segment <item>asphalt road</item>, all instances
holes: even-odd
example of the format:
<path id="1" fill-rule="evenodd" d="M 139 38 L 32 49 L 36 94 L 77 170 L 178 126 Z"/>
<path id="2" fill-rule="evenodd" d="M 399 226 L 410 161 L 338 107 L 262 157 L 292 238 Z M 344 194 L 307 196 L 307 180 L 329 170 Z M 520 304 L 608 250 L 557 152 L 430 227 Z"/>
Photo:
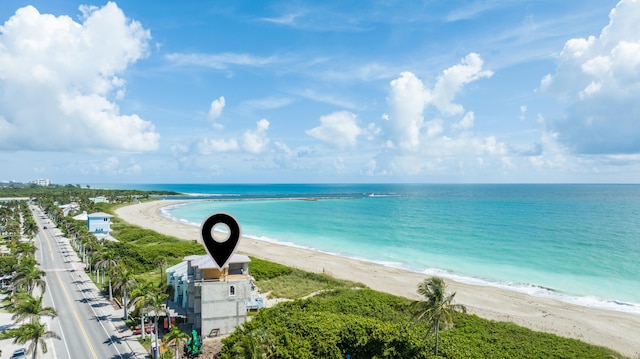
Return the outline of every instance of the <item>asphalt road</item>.
<path id="1" fill-rule="evenodd" d="M 63 359 L 107 359 L 144 358 L 143 347 L 130 336 L 130 331 L 121 332 L 123 325 L 121 319 L 122 311 L 113 308 L 107 300 L 101 296 L 82 268 L 82 264 L 71 247 L 68 239 L 63 237 L 61 233 L 43 214 L 38 207 L 32 207 L 32 213 L 40 228 L 35 242 L 38 248 L 37 257 L 41 269 L 46 272 L 47 288 L 44 299 L 44 305 L 54 307 L 58 312 L 58 317 L 49 320 L 49 328 L 60 336 L 61 340 L 52 340 L 54 354 L 54 358 Z"/>

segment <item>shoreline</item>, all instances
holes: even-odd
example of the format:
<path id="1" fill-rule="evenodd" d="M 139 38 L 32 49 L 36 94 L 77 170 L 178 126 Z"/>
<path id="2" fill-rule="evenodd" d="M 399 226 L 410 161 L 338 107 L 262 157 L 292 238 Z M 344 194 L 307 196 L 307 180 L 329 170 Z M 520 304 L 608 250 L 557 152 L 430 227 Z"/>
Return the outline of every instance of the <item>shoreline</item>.
<path id="1" fill-rule="evenodd" d="M 456 302 L 466 305 L 469 312 L 490 320 L 511 322 L 535 330 L 581 340 L 589 343 L 611 348 L 627 356 L 640 355 L 640 343 L 637 339 L 637 334 L 640 330 L 640 316 L 628 313 L 600 309 L 577 305 L 549 298 L 531 296 L 523 293 L 495 287 L 461 283 L 450 279 L 446 279 L 449 292 L 456 292 Z M 427 275 L 396 268 L 388 267 L 372 262 L 332 255 L 323 252 L 248 238 L 243 236 L 237 251 L 252 256 L 313 272 L 319 273 L 324 271 L 335 277 L 360 282 L 375 290 L 409 298 L 413 300 L 420 299 L 416 292 L 417 286 Z M 193 202 L 195 200 L 159 200 L 125 206 L 116 210 L 116 215 L 127 222 L 168 235 L 187 240 L 199 240 L 199 228 L 165 218 L 159 212 L 161 208 Z"/>

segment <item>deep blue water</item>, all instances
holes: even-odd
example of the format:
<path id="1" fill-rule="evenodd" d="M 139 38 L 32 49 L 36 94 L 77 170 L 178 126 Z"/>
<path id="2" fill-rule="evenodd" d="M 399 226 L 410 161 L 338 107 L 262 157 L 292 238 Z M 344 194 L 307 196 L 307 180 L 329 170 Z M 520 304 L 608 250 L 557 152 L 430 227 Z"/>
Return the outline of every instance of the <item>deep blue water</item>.
<path id="1" fill-rule="evenodd" d="M 144 190 L 169 190 L 189 194 L 188 198 L 199 198 L 202 202 L 169 208 L 164 215 L 197 226 L 212 212 L 228 212 L 239 220 L 244 234 L 255 238 L 315 249 L 348 257 L 353 257 L 424 273 L 443 275 L 461 281 L 503 287 L 540 296 L 547 296 L 584 305 L 640 313 L 640 185 L 421 185 L 400 184 L 330 185 L 230 185 L 151 184 L 147 185 L 94 185 L 105 188 L 132 188 Z"/>

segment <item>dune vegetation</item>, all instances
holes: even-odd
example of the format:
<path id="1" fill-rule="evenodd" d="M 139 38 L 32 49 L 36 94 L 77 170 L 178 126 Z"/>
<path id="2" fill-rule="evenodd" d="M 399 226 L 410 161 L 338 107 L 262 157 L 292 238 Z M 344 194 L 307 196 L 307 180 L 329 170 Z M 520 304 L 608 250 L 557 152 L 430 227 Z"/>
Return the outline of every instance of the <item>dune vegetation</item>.
<path id="1" fill-rule="evenodd" d="M 290 299 L 269 308 L 263 309 L 223 341 L 222 358 L 346 358 L 435 358 L 625 358 L 612 350 L 546 333 L 537 332 L 509 323 L 486 320 L 475 315 L 453 312 L 448 330 L 442 325 L 435 332 L 433 322 L 416 320 L 416 308 L 409 299 L 371 290 L 361 283 L 341 280 L 324 273 L 313 273 L 252 257 L 249 270 L 261 291 L 274 297 Z M 146 292 L 163 294 L 161 274 L 166 267 L 179 262 L 187 255 L 206 253 L 201 245 L 138 227 L 113 217 L 112 234 L 120 242 L 99 244 L 93 243 L 80 223 L 60 216 L 52 197 L 32 195 L 26 191 L 20 194 L 38 198 L 38 202 L 63 231 L 96 263 L 89 263 L 91 269 L 106 259 L 119 263 L 108 275 L 109 280 L 101 283 L 105 287 L 113 278 L 115 296 L 122 296 L 123 282 L 131 286 L 131 297 L 142 296 Z M 9 272 L 16 264 L 9 255 L 0 259 L 2 272 Z M 74 199 L 82 203 L 85 189 L 75 188 L 58 189 L 76 194 Z M 87 209 L 113 213 L 114 206 L 100 203 Z M 436 341 L 435 333 L 439 333 L 437 357 L 434 352 Z M 129 273 L 134 280 L 121 278 L 122 273 Z M 0 237 L 9 237 L 6 224 L 4 232 Z M 63 194 L 52 192 L 62 201 Z"/>

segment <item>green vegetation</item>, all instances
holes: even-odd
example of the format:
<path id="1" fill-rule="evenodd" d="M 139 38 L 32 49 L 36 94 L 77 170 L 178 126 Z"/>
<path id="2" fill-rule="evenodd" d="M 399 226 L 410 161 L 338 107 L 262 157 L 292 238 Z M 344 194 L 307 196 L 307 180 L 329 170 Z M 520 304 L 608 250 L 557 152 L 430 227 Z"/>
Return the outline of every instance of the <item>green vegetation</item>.
<path id="1" fill-rule="evenodd" d="M 252 261 L 250 270 L 253 277 L 258 281 L 268 280 L 282 276 L 287 275 L 293 272 L 293 268 L 282 265 L 277 263 L 271 262 L 257 258 L 251 258 Z"/>
<path id="2" fill-rule="evenodd" d="M 367 289 L 337 289 L 314 296 L 308 299 L 282 303 L 272 308 L 261 310 L 259 314 L 223 341 L 224 345 L 221 358 L 238 358 L 251 350 L 266 358 L 344 358 L 347 353 L 353 358 L 434 358 L 435 336 L 424 334 L 432 327 L 430 322 L 418 322 L 412 319 L 414 312 L 410 300 Z M 473 315 L 453 313 L 454 327 L 441 333 L 439 358 L 623 358 L 611 350 L 583 343 L 577 340 L 563 338 L 550 334 L 535 332 L 513 324 L 486 320 Z"/>
<path id="3" fill-rule="evenodd" d="M 221 354 L 222 358 L 344 358 L 348 353 L 352 359 L 365 358 L 623 358 L 613 351 L 574 340 L 529 330 L 510 323 L 492 321 L 450 310 L 436 319 L 430 295 L 435 293 L 441 304 L 452 304 L 442 286 L 433 286 L 426 281 L 421 292 L 427 301 L 414 304 L 407 299 L 371 290 L 359 283 L 338 280 L 327 275 L 311 273 L 252 257 L 250 271 L 262 292 L 270 291 L 273 296 L 295 299 L 260 311 L 248 322 L 223 341 L 225 345 Z M 187 255 L 206 253 L 201 245 L 167 236 L 113 219 L 112 234 L 119 242 L 99 242 L 86 231 L 86 226 L 60 214 L 52 196 L 38 197 L 31 194 L 24 197 L 36 197 L 39 204 L 70 240 L 91 271 L 101 268 L 107 279 L 101 282 L 106 294 L 110 283 L 115 299 L 130 303 L 132 322 L 145 326 L 144 320 L 150 320 L 157 326 L 158 316 L 169 291 L 161 277 L 165 267 L 178 263 Z M 32 225 L 20 226 L 29 221 L 30 213 L 25 205 L 0 204 L 0 238 L 11 251 L 11 256 L 0 257 L 0 274 L 16 271 L 17 279 L 15 284 L 25 291 L 42 290 L 42 273 L 37 270 L 33 246 L 20 244 L 20 235 L 30 238 L 34 235 Z M 21 301 L 22 315 L 35 319 L 19 331 L 6 332 L 21 342 L 31 341 L 34 350 L 47 350 L 37 344 L 45 337 L 56 337 L 55 333 L 42 331 L 38 316 L 49 315 L 36 298 L 16 297 L 12 300 Z M 93 204 L 77 192 L 85 189 L 63 187 L 60 191 L 68 190 L 80 204 L 82 210 L 97 210 L 113 214 L 114 204 Z M 418 313 L 424 313 L 424 321 L 415 320 Z M 153 317 L 145 319 L 145 313 L 156 312 Z M 313 294 L 308 299 L 298 299 Z"/>
<path id="4" fill-rule="evenodd" d="M 0 234 L 3 242 L 10 250 L 9 256 L 16 260 L 3 260 L 0 275 L 9 274 L 13 275 L 12 289 L 9 295 L 9 301 L 5 303 L 4 309 L 13 314 L 12 319 L 17 327 L 6 330 L 0 333 L 0 339 L 13 338 L 13 342 L 19 344 L 28 344 L 28 352 L 35 358 L 39 351 L 46 353 L 48 349 L 46 339 L 60 339 L 56 332 L 47 330 L 46 326 L 41 321 L 42 316 L 54 317 L 58 315 L 55 309 L 51 307 L 43 307 L 43 294 L 46 290 L 45 273 L 37 267 L 38 263 L 35 257 L 36 248 L 32 240 L 39 229 L 25 201 L 11 201 L 0 205 Z"/>
<path id="5" fill-rule="evenodd" d="M 83 187 L 79 185 L 57 185 L 53 184 L 45 187 L 32 184 L 11 183 L 0 185 L 0 197 L 5 197 L 9 198 L 13 197 L 32 198 L 48 198 L 55 202 L 66 203 L 78 199 L 103 196 L 107 198 L 111 203 L 122 202 L 130 202 L 134 199 L 149 199 L 150 196 L 164 196 L 179 195 L 180 193 L 169 191 L 151 191 L 129 190 L 111 190 L 90 188 L 90 186 Z"/>
<path id="6" fill-rule="evenodd" d="M 270 292 L 270 297 L 281 298 L 294 299 L 301 298 L 319 292 L 339 288 L 353 288 L 364 287 L 363 284 L 337 279 L 325 274 L 318 274 L 304 271 L 297 269 L 292 269 L 290 273 L 279 276 L 270 279 L 256 280 L 257 284 L 262 292 Z M 260 264 L 254 264 L 252 258 L 252 271 L 254 267 L 260 268 Z"/>
<path id="7" fill-rule="evenodd" d="M 185 256 L 197 254 L 201 255 L 206 253 L 202 245 L 195 242 L 191 242 L 179 239 L 175 237 L 164 235 L 151 230 L 145 229 L 125 223 L 116 218 L 112 218 L 112 227 L 113 231 L 111 235 L 119 240 L 117 244 L 112 246 L 116 254 L 124 265 L 137 273 L 143 273 L 148 272 L 154 269 L 159 258 L 165 259 L 168 266 L 174 265 L 180 262 Z"/>
<path id="8" fill-rule="evenodd" d="M 454 304 L 453 301 L 456 293 L 447 295 L 445 291 L 446 287 L 443 278 L 437 277 L 432 277 L 421 282 L 418 287 L 418 293 L 426 299 L 425 301 L 415 301 L 412 304 L 416 312 L 414 318 L 419 321 L 423 320 L 428 322 L 435 333 L 435 339 L 434 356 L 438 356 L 439 334 L 439 329 L 442 324 L 445 330 L 453 325 L 453 313 L 460 312 L 466 313 L 466 306 L 459 304 Z"/>

